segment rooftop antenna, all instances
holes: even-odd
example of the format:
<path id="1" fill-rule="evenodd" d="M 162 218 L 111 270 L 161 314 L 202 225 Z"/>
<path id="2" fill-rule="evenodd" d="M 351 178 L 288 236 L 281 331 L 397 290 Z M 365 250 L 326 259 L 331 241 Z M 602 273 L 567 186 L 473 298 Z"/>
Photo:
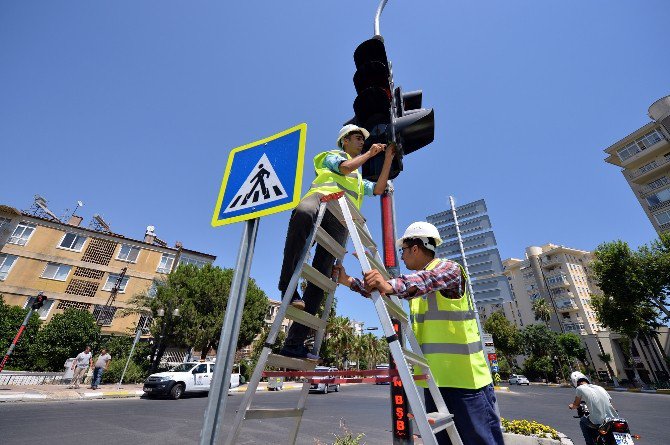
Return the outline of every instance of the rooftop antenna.
<path id="1" fill-rule="evenodd" d="M 60 222 L 60 220 L 47 206 L 47 200 L 43 197 L 39 195 L 34 195 L 34 200 L 33 204 L 27 212 L 34 216 L 49 219 L 49 218 L 54 220 Z"/>
<path id="2" fill-rule="evenodd" d="M 69 209 L 65 209 L 64 214 L 61 221 L 67 223 L 76 213 L 79 207 L 83 207 L 84 203 L 80 200 L 78 200 L 76 206 L 68 218 L 68 215 Z"/>
<path id="3" fill-rule="evenodd" d="M 94 214 L 93 219 L 89 225 L 89 228 L 93 228 L 92 229 L 97 231 L 111 233 L 111 230 L 109 225 L 100 214 Z"/>

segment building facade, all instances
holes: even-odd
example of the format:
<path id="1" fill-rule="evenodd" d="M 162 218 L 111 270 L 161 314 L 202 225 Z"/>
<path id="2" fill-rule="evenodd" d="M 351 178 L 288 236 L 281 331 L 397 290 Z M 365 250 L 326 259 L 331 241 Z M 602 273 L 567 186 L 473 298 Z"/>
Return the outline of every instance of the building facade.
<path id="1" fill-rule="evenodd" d="M 177 243 L 176 247 L 169 247 L 155 235 L 153 227 L 149 226 L 142 240 L 133 239 L 112 232 L 102 218 L 96 215 L 90 227 L 82 227 L 82 217 L 71 216 L 67 223 L 61 221 L 45 208 L 46 200 L 39 201 L 42 211 L 26 212 L 0 204 L 0 293 L 7 304 L 29 307 L 40 291 L 49 299 L 38 312 L 41 319 L 47 323 L 56 314 L 68 308 L 82 309 L 93 313 L 105 333 L 129 334 L 139 325 L 148 326 L 146 315 L 121 315 L 122 309 L 128 307 L 128 301 L 133 295 L 152 291 L 178 264 L 193 264 L 200 266 L 214 261 L 216 256 L 187 249 Z M 118 280 L 118 290 L 112 302 L 110 296 Z"/>
<path id="2" fill-rule="evenodd" d="M 532 303 L 543 298 L 550 308 L 549 328 L 560 333 L 573 333 L 580 336 L 587 351 L 587 358 L 601 378 L 605 380 L 612 377 L 611 372 L 619 379 L 627 378 L 632 380 L 634 374 L 632 366 L 622 346 L 620 335 L 610 332 L 598 323 L 590 297 L 600 295 L 601 291 L 593 280 L 590 265 L 593 259 L 592 252 L 551 244 L 526 248 L 526 259 L 509 258 L 503 261 L 505 274 L 508 278 L 512 292 L 512 301 L 491 305 L 477 305 L 482 323 L 494 312 L 501 311 L 519 330 L 530 324 L 542 322 L 535 319 Z M 633 345 L 632 360 L 645 383 L 668 380 L 667 368 L 663 356 L 669 353 L 667 329 L 661 329 L 655 338 L 647 338 L 636 340 Z M 599 357 L 607 353 L 611 358 L 610 367 Z"/>
<path id="3" fill-rule="evenodd" d="M 604 150 L 608 155 L 605 161 L 611 164 L 621 167 L 623 175 L 641 206 L 657 233 L 670 232 L 670 95 L 651 104 L 648 115 L 653 120 Z"/>

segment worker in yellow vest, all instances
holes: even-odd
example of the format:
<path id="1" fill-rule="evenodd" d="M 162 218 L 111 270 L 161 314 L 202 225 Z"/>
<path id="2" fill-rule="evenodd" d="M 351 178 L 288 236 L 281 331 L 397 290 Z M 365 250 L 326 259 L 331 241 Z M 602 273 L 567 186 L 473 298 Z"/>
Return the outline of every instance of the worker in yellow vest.
<path id="1" fill-rule="evenodd" d="M 395 145 L 373 144 L 366 153 L 361 153 L 369 133 L 366 129 L 350 124 L 345 126 L 340 130 L 337 140 L 338 149 L 319 153 L 314 159 L 314 166 L 316 177 L 309 190 L 292 213 L 288 228 L 278 289 L 284 293 L 295 270 L 311 230 L 316 220 L 321 196 L 343 191 L 357 208 L 361 207 L 364 196 L 379 195 L 385 191 L 392 161 L 395 154 Z M 286 340 L 280 354 L 291 357 L 319 360 L 303 344 L 311 329 L 294 321 L 289 330 Z M 292 306 L 302 309 L 311 314 L 315 314 L 320 306 L 324 295 L 323 290 L 309 282 L 302 299 L 296 289 L 291 302 Z M 358 170 L 364 163 L 385 150 L 383 167 L 376 183 L 363 179 Z M 344 246 L 346 239 L 346 229 L 327 211 L 322 222 L 322 227 L 338 242 Z M 321 246 L 317 246 L 312 266 L 325 275 L 330 276 L 335 258 Z"/>
<path id="2" fill-rule="evenodd" d="M 504 445 L 499 417 L 494 406 L 496 401 L 491 376 L 483 352 L 475 315 L 468 291 L 466 274 L 458 263 L 435 258 L 435 250 L 442 242 L 437 228 L 428 222 L 415 222 L 410 225 L 397 243 L 401 257 L 406 267 L 416 273 L 400 276 L 388 281 L 384 279 L 380 272 L 374 269 L 364 274 L 364 281 L 348 276 L 342 266 L 336 266 L 332 274 L 339 273 L 338 282 L 364 295 L 374 290 L 386 295 L 394 294 L 401 298 L 409 300 L 412 326 L 436 382 L 449 410 L 454 416 L 456 426 L 464 444 L 473 445 Z M 427 412 L 437 411 L 436 406 L 424 382 L 416 382 L 424 388 Z M 438 444 L 451 444 L 445 430 L 437 434 Z"/>

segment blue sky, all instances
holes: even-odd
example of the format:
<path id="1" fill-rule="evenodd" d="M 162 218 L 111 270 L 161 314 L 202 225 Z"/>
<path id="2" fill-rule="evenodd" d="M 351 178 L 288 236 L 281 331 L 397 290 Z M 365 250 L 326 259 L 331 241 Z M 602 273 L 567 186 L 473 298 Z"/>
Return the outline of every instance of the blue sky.
<path id="1" fill-rule="evenodd" d="M 353 115 L 353 49 L 372 35 L 376 0 L 262 2 L 249 0 L 244 2 L 115 1 L 3 2 L 0 8 L 0 145 L 3 184 L 0 201 L 26 210 L 38 192 L 58 215 L 81 199 L 86 206 L 78 212 L 87 219 L 100 212 L 118 233 L 141 239 L 148 224 L 155 225 L 158 236 L 172 244 L 179 239 L 188 248 L 215 254 L 219 266 L 233 266 L 243 225 L 211 228 L 210 221 L 229 150 L 304 122 L 308 124 L 304 191 L 312 179 L 311 159 L 319 152 L 333 147 L 340 125 Z M 646 109 L 655 100 L 670 93 L 667 77 L 670 67 L 666 43 L 670 3 L 664 0 L 627 2 L 606 0 L 549 2 L 532 0 L 473 1 L 389 1 L 380 23 L 397 85 L 424 91 L 424 105 L 436 109 L 435 142 L 405 158 L 405 170 L 395 183 L 398 229 L 446 208 L 451 194 L 461 203 L 485 197 L 503 258 L 522 257 L 525 247 L 549 242 L 590 250 L 605 240 L 622 239 L 637 247 L 656 235 L 617 167 L 604 163 L 602 150 L 647 122 Z M 271 298 L 278 298 L 276 287 L 289 212 L 262 218 L 252 275 Z M 371 304 L 346 290 L 339 293 L 339 313 L 378 326 Z M 363 204 L 373 233 L 379 237 L 379 205 L 376 199 Z M 345 264 L 353 272 L 356 266 L 350 258 Z"/>

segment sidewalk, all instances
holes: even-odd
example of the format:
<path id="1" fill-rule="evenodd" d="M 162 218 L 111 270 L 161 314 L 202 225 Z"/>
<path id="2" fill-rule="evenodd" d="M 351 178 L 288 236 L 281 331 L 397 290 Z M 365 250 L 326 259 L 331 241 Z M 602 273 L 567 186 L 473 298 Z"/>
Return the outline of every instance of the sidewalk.
<path id="1" fill-rule="evenodd" d="M 142 384 L 125 384 L 118 388 L 116 384 L 107 384 L 100 386 L 98 390 L 93 390 L 83 385 L 78 389 L 67 389 L 67 385 L 18 385 L 0 386 L 0 403 L 5 402 L 30 402 L 76 400 L 98 399 L 117 398 L 138 398 L 143 395 Z M 283 388 L 285 390 L 293 390 L 302 388 L 302 383 L 290 382 L 285 382 Z M 247 385 L 243 385 L 232 389 L 228 392 L 242 392 L 246 391 Z M 261 382 L 256 391 L 267 391 L 267 382 Z"/>

